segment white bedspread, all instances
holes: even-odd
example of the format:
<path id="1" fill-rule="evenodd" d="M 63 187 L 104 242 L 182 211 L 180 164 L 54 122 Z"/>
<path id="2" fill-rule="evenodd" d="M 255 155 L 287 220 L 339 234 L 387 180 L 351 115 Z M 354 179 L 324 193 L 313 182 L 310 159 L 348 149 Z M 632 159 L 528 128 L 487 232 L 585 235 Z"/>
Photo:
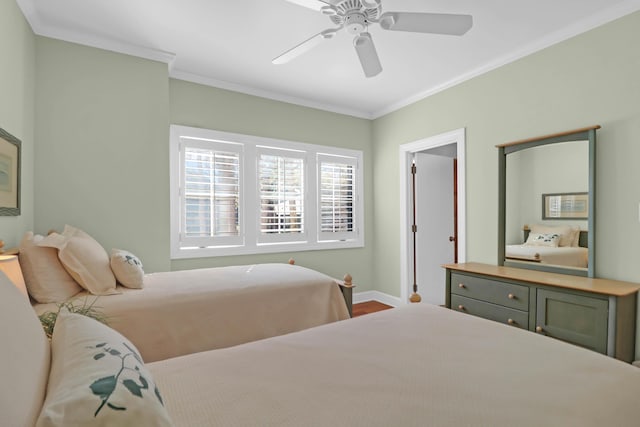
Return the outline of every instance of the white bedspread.
<path id="1" fill-rule="evenodd" d="M 640 369 L 597 353 L 513 327 L 422 303 L 376 313 L 299 332 L 230 348 L 195 354 L 148 365 L 164 396 L 165 404 L 176 426 L 339 426 L 554 426 L 571 427 L 635 426 L 640 424 Z"/>
<path id="2" fill-rule="evenodd" d="M 547 264 L 560 265 L 572 267 L 586 268 L 588 263 L 588 249 L 583 247 L 553 247 L 522 245 L 507 245 L 505 249 L 507 258 L 514 257 L 524 259 L 539 259 L 541 263 Z"/>
<path id="3" fill-rule="evenodd" d="M 107 316 L 109 326 L 123 334 L 137 346 L 146 362 L 155 361 L 197 352 L 231 346 L 300 330 L 350 317 L 337 281 L 328 276 L 307 268 L 286 264 L 259 264 L 255 265 L 200 269 L 146 274 L 144 290 L 121 288 L 122 294 L 99 297 L 96 303 Z M 57 310 L 56 304 L 35 304 L 36 313 Z M 80 302 L 87 294 L 79 294 Z M 87 301 L 93 301 L 93 295 Z"/>

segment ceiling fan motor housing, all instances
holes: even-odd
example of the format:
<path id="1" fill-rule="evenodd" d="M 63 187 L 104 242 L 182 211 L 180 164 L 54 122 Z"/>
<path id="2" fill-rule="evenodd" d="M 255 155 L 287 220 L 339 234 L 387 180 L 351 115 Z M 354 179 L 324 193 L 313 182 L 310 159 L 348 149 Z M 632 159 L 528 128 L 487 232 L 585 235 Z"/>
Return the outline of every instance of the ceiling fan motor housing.
<path id="1" fill-rule="evenodd" d="M 373 1 L 351 0 L 345 0 L 333 6 L 336 14 L 329 16 L 335 25 L 344 26 L 350 34 L 359 34 L 364 31 L 369 23 L 377 20 L 380 14 L 381 10 L 380 2 Z"/>
<path id="2" fill-rule="evenodd" d="M 359 34 L 365 30 L 368 23 L 364 15 L 360 13 L 351 13 L 345 17 L 345 22 L 344 20 L 345 27 L 348 33 L 353 34 Z"/>

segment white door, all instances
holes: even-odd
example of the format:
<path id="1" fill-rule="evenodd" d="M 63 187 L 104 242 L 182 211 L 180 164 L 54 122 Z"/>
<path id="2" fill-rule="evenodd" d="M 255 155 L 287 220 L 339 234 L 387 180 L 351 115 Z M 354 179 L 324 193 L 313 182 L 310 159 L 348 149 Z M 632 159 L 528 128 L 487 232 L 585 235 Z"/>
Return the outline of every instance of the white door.
<path id="1" fill-rule="evenodd" d="M 429 150 L 415 154 L 417 171 L 416 176 L 416 222 L 417 228 L 416 239 L 417 279 L 418 291 L 421 295 L 424 302 L 440 305 L 445 305 L 445 271 L 440 265 L 454 262 L 454 253 L 455 245 L 449 238 L 454 235 L 454 164 L 452 158 L 440 155 L 429 154 Z"/>

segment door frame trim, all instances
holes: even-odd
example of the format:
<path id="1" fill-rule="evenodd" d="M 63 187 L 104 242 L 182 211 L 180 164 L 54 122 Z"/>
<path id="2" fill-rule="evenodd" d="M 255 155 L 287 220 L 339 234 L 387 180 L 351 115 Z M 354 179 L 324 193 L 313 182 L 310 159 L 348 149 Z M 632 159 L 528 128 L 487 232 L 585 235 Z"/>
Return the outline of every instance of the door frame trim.
<path id="1" fill-rule="evenodd" d="M 465 128 L 458 129 L 404 144 L 399 146 L 400 172 L 400 271 L 401 302 L 405 304 L 409 303 L 409 297 L 413 288 L 411 281 L 413 265 L 413 255 L 409 247 L 411 241 L 412 209 L 409 193 L 411 184 L 411 174 L 406 172 L 410 169 L 413 154 L 419 152 L 438 147 L 455 143 L 457 159 L 457 195 L 458 213 L 457 217 L 458 229 L 458 263 L 466 262 L 466 181 L 465 177 L 466 161 L 465 157 L 466 145 L 466 135 Z M 418 293 L 420 290 L 420 284 L 418 284 Z"/>

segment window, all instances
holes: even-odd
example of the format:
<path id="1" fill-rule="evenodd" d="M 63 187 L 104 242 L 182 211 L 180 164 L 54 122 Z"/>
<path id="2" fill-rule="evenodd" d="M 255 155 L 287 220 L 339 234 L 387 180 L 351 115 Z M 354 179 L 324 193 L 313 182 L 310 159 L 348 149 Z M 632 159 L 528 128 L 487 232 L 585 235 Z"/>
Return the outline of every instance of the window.
<path id="1" fill-rule="evenodd" d="M 355 173 L 357 166 L 354 158 L 320 155 L 318 161 L 320 173 L 319 198 L 320 212 L 320 238 L 328 240 L 340 239 L 345 240 L 353 238 L 356 230 L 354 222 L 355 182 Z"/>
<path id="2" fill-rule="evenodd" d="M 210 142 L 192 141 L 184 144 L 181 163 L 184 172 L 180 178 L 184 196 L 180 201 L 181 228 L 184 232 L 182 237 L 185 244 L 193 247 L 206 246 L 213 240 L 219 244 L 241 244 L 238 210 L 240 198 L 240 154 L 238 145 Z"/>
<path id="3" fill-rule="evenodd" d="M 326 249 L 363 246 L 362 155 L 359 151 L 264 138 L 172 125 L 170 142 L 171 180 L 171 258 L 185 258 L 302 250 Z"/>
<path id="4" fill-rule="evenodd" d="M 299 241 L 304 239 L 304 160 L 298 152 L 296 157 L 291 153 L 281 150 L 272 150 L 261 149 L 258 162 L 258 181 L 260 204 L 260 221 L 259 225 L 260 235 L 259 241 L 265 242 L 270 241 L 277 241 L 279 236 L 286 235 L 280 239 L 290 241 L 294 240 Z"/>

